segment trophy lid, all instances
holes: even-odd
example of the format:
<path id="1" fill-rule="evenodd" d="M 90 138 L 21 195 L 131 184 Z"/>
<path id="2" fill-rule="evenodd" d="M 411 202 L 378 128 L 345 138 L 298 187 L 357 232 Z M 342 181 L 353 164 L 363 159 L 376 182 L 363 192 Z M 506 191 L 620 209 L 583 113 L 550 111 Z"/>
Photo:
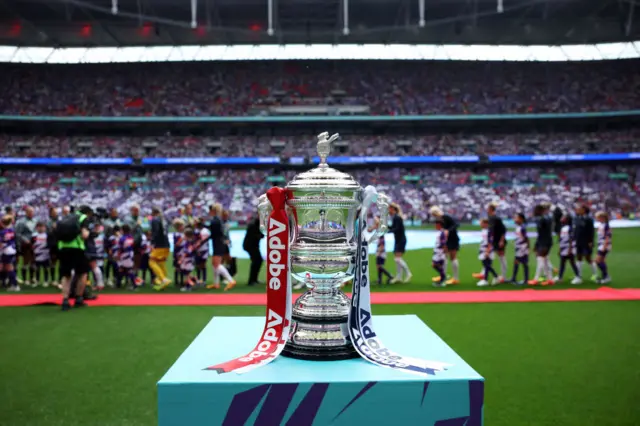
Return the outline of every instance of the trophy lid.
<path id="1" fill-rule="evenodd" d="M 308 191 L 321 190 L 328 190 L 337 191 L 346 190 L 356 191 L 362 189 L 359 183 L 350 175 L 332 168 L 328 166 L 326 160 L 330 152 L 331 143 L 339 138 L 339 134 L 334 134 L 329 137 L 328 132 L 324 132 L 318 135 L 317 151 L 320 158 L 320 164 L 315 168 L 305 172 L 296 175 L 292 181 L 288 183 L 287 189 Z"/>

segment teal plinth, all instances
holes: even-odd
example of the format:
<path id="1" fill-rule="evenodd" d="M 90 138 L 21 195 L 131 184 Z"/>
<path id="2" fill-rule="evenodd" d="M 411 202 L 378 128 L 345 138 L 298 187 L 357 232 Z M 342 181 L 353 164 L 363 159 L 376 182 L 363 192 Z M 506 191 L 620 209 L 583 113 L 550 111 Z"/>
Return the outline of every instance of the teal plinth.
<path id="1" fill-rule="evenodd" d="M 448 370 L 424 377 L 377 366 L 362 359 L 320 362 L 297 360 L 281 356 L 268 365 L 240 375 L 235 373 L 219 374 L 204 368 L 243 355 L 252 350 L 263 329 L 264 317 L 214 317 L 158 383 L 158 417 L 160 426 L 269 425 L 303 426 L 308 425 L 368 425 L 479 426 L 483 425 L 484 379 L 415 315 L 399 316 L 375 316 L 374 321 L 377 333 L 386 346 L 403 355 L 452 364 Z"/>

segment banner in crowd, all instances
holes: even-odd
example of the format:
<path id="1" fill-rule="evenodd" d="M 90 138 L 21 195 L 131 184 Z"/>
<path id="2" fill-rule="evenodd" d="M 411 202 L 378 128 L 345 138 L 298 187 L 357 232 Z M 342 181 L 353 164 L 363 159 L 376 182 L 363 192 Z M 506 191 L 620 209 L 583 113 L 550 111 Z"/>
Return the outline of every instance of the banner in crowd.
<path id="1" fill-rule="evenodd" d="M 334 164 L 348 165 L 367 164 L 418 164 L 422 163 L 426 164 L 441 163 L 479 163 L 480 157 L 473 155 L 466 156 L 358 156 L 330 157 L 326 160 Z M 570 154 L 566 155 L 562 154 L 556 155 L 496 155 L 488 156 L 489 162 L 537 162 L 576 161 L 589 161 L 593 162 L 606 161 L 615 161 L 636 160 L 640 160 L 640 153 L 609 153 L 607 154 Z M 288 162 L 293 165 L 303 165 L 305 161 L 304 157 L 291 157 Z M 319 163 L 319 157 L 313 157 L 309 160 L 314 163 Z"/>
<path id="2" fill-rule="evenodd" d="M 211 165 L 215 164 L 220 165 L 245 165 L 268 164 L 280 164 L 280 158 L 276 157 L 178 157 L 176 158 L 142 158 L 142 165 Z"/>
<path id="3" fill-rule="evenodd" d="M 334 164 L 349 165 L 376 164 L 451 164 L 462 163 L 469 164 L 478 163 L 480 160 L 478 156 L 470 155 L 468 156 L 363 156 L 329 157 L 328 161 Z M 640 160 L 640 153 L 612 153 L 610 154 L 580 154 L 558 155 L 494 155 L 488 157 L 489 162 L 498 163 L 510 162 L 514 163 L 539 162 L 587 162 Z M 178 157 L 174 158 L 143 158 L 140 162 L 144 165 L 247 165 L 280 164 L 282 160 L 278 157 Z M 31 158 L 7 157 L 0 159 L 0 165 L 134 165 L 133 158 Z M 287 161 L 292 165 L 305 165 L 305 157 L 292 157 Z M 319 157 L 314 157 L 309 160 L 318 164 Z"/>
<path id="4" fill-rule="evenodd" d="M 551 154 L 547 155 L 495 155 L 489 156 L 489 162 L 556 162 L 591 161 L 595 162 L 600 161 L 615 161 L 636 160 L 640 159 L 640 153 L 605 153 L 603 154 L 578 154 L 556 155 Z"/>
<path id="5" fill-rule="evenodd" d="M 475 163 L 479 161 L 479 157 L 474 155 L 467 156 L 362 156 L 328 157 L 327 162 L 334 164 L 341 164 L 345 165 L 354 164 L 389 164 L 412 163 Z M 293 157 L 289 160 L 291 164 L 301 164 L 303 157 Z M 310 158 L 313 163 L 319 163 L 320 160 L 318 156 Z"/>
<path id="6" fill-rule="evenodd" d="M 92 158 L 28 158 L 7 157 L 3 158 L 0 158 L 0 164 L 7 165 L 128 165 L 133 164 L 133 160 L 130 158 L 104 158 L 100 157 Z"/>

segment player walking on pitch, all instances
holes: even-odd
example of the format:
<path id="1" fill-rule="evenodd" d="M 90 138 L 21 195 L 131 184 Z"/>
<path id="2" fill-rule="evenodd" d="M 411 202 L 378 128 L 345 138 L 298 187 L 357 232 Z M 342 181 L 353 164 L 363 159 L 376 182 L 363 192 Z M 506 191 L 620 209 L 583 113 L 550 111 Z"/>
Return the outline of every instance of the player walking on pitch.
<path id="1" fill-rule="evenodd" d="M 394 248 L 394 258 L 396 265 L 396 276 L 392 281 L 392 283 L 396 283 L 402 281 L 406 283 L 410 281 L 412 277 L 411 272 L 406 262 L 403 258 L 403 254 L 405 253 L 407 240 L 405 231 L 404 222 L 401 209 L 398 204 L 392 203 L 389 207 L 389 212 L 392 217 L 392 224 L 388 231 L 394 234 L 395 243 Z"/>
<path id="2" fill-rule="evenodd" d="M 448 257 L 450 261 L 452 273 L 452 277 L 446 281 L 446 285 L 452 285 L 459 284 L 459 262 L 457 258 L 457 254 L 460 249 L 460 239 L 457 230 L 459 226 L 456 220 L 447 214 L 444 214 L 442 209 L 436 205 L 430 208 L 430 214 L 437 220 L 441 220 L 446 239 L 446 245 Z M 447 261 L 445 256 L 443 267 L 446 272 L 447 266 Z M 432 278 L 434 282 L 438 282 L 440 280 L 440 276 Z"/>
<path id="3" fill-rule="evenodd" d="M 214 271 L 214 283 L 207 286 L 207 288 L 217 289 L 220 285 L 220 278 L 224 278 L 227 282 L 227 283 L 224 289 L 226 291 L 231 290 L 236 284 L 236 282 L 226 268 L 222 263 L 223 258 L 227 253 L 224 229 L 221 216 L 223 210 L 221 204 L 215 204 L 210 207 L 210 214 L 211 218 L 210 225 L 210 233 L 213 244 L 213 250 L 212 263 Z"/>

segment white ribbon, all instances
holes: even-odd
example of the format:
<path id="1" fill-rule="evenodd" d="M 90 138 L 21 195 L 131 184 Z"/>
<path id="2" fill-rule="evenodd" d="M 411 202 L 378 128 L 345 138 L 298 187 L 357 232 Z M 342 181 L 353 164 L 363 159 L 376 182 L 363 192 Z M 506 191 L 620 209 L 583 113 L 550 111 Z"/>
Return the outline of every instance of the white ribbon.
<path id="1" fill-rule="evenodd" d="M 433 375 L 438 371 L 444 371 L 449 364 L 402 356 L 386 348 L 380 340 L 374 330 L 371 312 L 368 245 L 369 241 L 365 234 L 367 214 L 370 208 L 378 200 L 378 194 L 374 186 L 367 186 L 364 190 L 363 203 L 357 221 L 356 235 L 358 239 L 356 257 L 356 268 L 353 285 L 352 302 L 349 317 L 349 331 L 351 339 L 358 353 L 368 361 L 380 366 L 402 370 L 411 373 L 422 375 Z"/>

